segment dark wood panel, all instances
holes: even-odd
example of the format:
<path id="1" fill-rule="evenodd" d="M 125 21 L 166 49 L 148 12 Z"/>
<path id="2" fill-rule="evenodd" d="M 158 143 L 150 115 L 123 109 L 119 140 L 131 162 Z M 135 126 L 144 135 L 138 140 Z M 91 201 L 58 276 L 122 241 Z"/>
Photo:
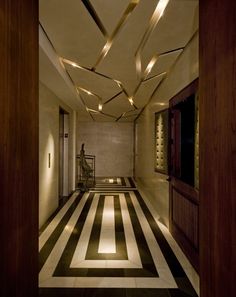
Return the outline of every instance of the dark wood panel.
<path id="1" fill-rule="evenodd" d="M 172 107 L 176 105 L 184 100 L 197 91 L 199 82 L 199 80 L 198 78 L 196 79 L 182 90 L 172 98 L 171 98 L 169 102 L 169 106 Z"/>
<path id="2" fill-rule="evenodd" d="M 236 269 L 236 29 L 236 1 L 205 0 L 200 2 L 200 86 L 199 90 L 200 132 L 200 183 L 199 187 L 200 195 L 200 259 L 201 297 L 232 297 L 236 295 L 235 289 Z"/>
<path id="3" fill-rule="evenodd" d="M 180 193 L 173 187 L 172 190 L 172 221 L 180 230 L 189 242 L 194 248 L 198 250 L 199 245 L 198 234 L 198 205 L 193 203 L 190 199 L 188 199 L 183 195 Z"/>
<path id="4" fill-rule="evenodd" d="M 191 135 L 185 133 L 186 125 L 193 126 L 193 122 L 192 113 L 196 110 L 192 108 L 195 103 L 195 96 L 198 86 L 198 79 L 196 79 L 169 101 L 171 118 L 170 120 L 171 126 L 171 133 L 170 137 L 171 149 L 171 167 L 170 190 L 170 231 L 196 270 L 199 271 L 199 196 L 198 192 L 194 187 L 194 141 L 192 141 L 194 137 L 194 131 L 191 130 Z M 188 153 L 188 155 L 184 155 L 184 151 Z M 189 109 L 189 103 L 191 103 L 191 108 Z M 188 146 L 192 142 L 192 147 Z M 188 104 L 187 109 L 186 108 L 186 103 Z"/>
<path id="5" fill-rule="evenodd" d="M 0 76 L 0 109 L 1 113 L 0 120 L 0 177 L 1 199 L 1 213 L 0 217 L 1 233 L 0 237 L 1 243 L 1 271 L 0 296 L 8 297 L 16 297 L 37 296 L 37 290 L 38 242 L 37 238 L 38 232 L 38 2 L 34 0 L 0 0 L 0 55 L 1 59 Z"/>
<path id="6" fill-rule="evenodd" d="M 199 270 L 199 206 L 198 191 L 192 187 L 176 178 L 172 177 L 171 176 L 170 189 L 170 231 L 184 252 L 191 263 L 198 272 Z"/>

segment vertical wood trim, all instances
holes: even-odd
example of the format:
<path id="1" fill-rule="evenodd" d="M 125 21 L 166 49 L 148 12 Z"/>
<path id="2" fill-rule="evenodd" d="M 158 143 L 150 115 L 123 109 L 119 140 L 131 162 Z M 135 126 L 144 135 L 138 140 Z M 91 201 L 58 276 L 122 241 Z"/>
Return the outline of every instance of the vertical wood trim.
<path id="1" fill-rule="evenodd" d="M 205 0 L 200 2 L 200 91 L 199 102 L 200 120 L 200 183 L 199 187 L 200 193 L 200 275 L 201 283 L 200 293 L 201 297 L 220 297 L 224 296 L 231 297 L 235 296 L 236 262 L 236 29 L 236 1 L 226 0 Z"/>
<path id="2" fill-rule="evenodd" d="M 0 0 L 0 55 L 1 59 L 0 76 L 0 173 L 1 207 L 0 223 L 1 229 L 0 239 L 1 243 L 1 272 L 0 295 L 6 297 L 37 296 L 38 239 L 38 0 Z"/>

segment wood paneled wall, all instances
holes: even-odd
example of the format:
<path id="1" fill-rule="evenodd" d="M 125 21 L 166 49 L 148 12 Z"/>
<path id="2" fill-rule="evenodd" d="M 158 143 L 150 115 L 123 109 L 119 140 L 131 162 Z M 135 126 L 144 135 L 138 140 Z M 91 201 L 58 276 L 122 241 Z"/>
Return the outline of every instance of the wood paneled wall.
<path id="1" fill-rule="evenodd" d="M 236 0 L 205 0 L 200 2 L 200 91 L 199 95 L 200 127 L 200 239 L 200 293 L 201 297 L 232 297 L 236 295 L 235 281 L 236 277 L 236 29 Z"/>
<path id="2" fill-rule="evenodd" d="M 0 73 L 0 185 L 1 192 L 0 197 L 0 230 L 1 266 L 0 296 L 9 297 L 16 297 L 37 296 L 38 239 L 38 0 L 0 0 L 0 56 L 1 60 Z"/>
<path id="3" fill-rule="evenodd" d="M 181 132 L 181 112 L 176 107 L 176 105 L 183 101 L 191 95 L 196 93 L 198 88 L 198 78 L 190 84 L 172 98 L 169 102 L 170 106 L 171 120 L 171 167 L 169 188 L 170 206 L 170 231 L 178 243 L 185 253 L 191 263 L 198 272 L 199 270 L 199 200 L 198 191 L 193 187 L 181 180 L 181 158 L 180 154 L 181 150 L 180 138 Z"/>
<path id="4" fill-rule="evenodd" d="M 170 230 L 173 236 L 181 247 L 190 261 L 197 271 L 199 271 L 199 206 L 198 191 L 191 186 L 172 176 L 171 175 L 170 190 Z"/>

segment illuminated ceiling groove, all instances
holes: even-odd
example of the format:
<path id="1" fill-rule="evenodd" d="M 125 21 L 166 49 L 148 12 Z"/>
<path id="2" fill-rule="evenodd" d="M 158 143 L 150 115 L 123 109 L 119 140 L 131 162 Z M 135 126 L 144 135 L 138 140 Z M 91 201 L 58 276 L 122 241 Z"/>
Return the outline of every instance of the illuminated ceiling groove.
<path id="1" fill-rule="evenodd" d="M 102 33 L 107 40 L 108 38 L 108 34 L 100 19 L 92 5 L 89 0 L 82 0 L 82 1 L 84 5 L 95 22 Z"/>
<path id="2" fill-rule="evenodd" d="M 162 16 L 164 12 L 166 7 L 168 4 L 169 0 L 159 0 L 157 4 L 156 8 L 150 20 L 149 25 L 141 40 L 141 41 L 137 49 L 135 54 L 136 64 L 136 70 L 139 78 L 141 76 L 142 70 L 142 66 L 141 59 L 142 51 L 146 44 L 148 40 L 148 39 L 155 28 L 158 22 Z M 151 62 L 150 60 L 149 64 Z"/>
<path id="3" fill-rule="evenodd" d="M 106 43 L 101 52 L 97 60 L 97 61 L 93 67 L 92 70 L 96 70 L 96 68 L 99 64 L 105 57 L 108 53 L 114 41 L 114 40 L 125 23 L 132 12 L 135 8 L 139 2 L 139 0 L 131 0 L 126 9 L 120 20 L 117 25 L 110 37 L 108 38 Z M 90 1 L 86 0 L 84 1 L 88 1 L 88 2 Z"/>
<path id="4" fill-rule="evenodd" d="M 135 8 L 139 6 L 140 2 L 145 3 L 145 5 L 149 5 L 147 0 L 129 0 L 127 5 L 110 35 L 105 27 L 102 19 L 99 15 L 99 8 L 97 12 L 92 3 L 94 0 L 82 0 L 81 2 L 86 9 L 88 15 L 94 22 L 94 26 L 98 28 L 105 40 L 105 44 L 98 55 L 94 65 L 89 67 L 73 61 L 66 55 L 58 56 L 61 64 L 67 73 L 75 88 L 81 100 L 90 116 L 94 120 L 93 114 L 103 115 L 112 119 L 118 121 L 122 118 L 132 117 L 135 115 L 129 115 L 129 111 L 138 112 L 137 118 L 153 97 L 157 90 L 163 82 L 181 55 L 184 49 L 194 37 L 192 36 L 188 42 L 182 42 L 183 46 L 179 46 L 181 42 L 176 44 L 176 47 L 171 49 L 166 47 L 167 51 L 157 52 L 153 51 L 153 54 L 145 69 L 143 69 L 142 60 L 143 51 L 149 39 L 155 37 L 156 31 L 154 31 L 162 17 L 168 4 L 174 2 L 178 3 L 178 1 L 168 0 L 156 0 L 156 6 L 150 10 L 150 16 L 146 21 L 146 28 L 135 45 L 133 54 L 134 60 L 130 62 L 133 63 L 137 82 L 134 86 L 134 90 L 127 86 L 126 77 L 115 77 L 115 72 L 111 75 L 107 74 L 105 70 L 98 71 L 98 66 L 106 57 L 108 53 L 114 45 L 118 34 L 120 38 L 124 33 L 123 27 L 127 23 L 129 26 L 130 18 L 133 13 L 132 22 L 137 15 Z M 113 103 L 122 94 L 126 97 L 130 105 L 130 109 L 124 110 L 118 117 L 108 113 L 102 111 L 103 107 L 109 105 L 109 111 L 113 107 L 117 106 Z M 70 66 L 81 70 L 91 74 L 95 74 L 95 78 L 92 79 L 90 87 L 84 85 L 75 81 L 70 69 L 66 68 L 66 64 Z M 147 88 L 146 83 L 156 79 L 158 84 L 154 87 L 155 81 L 151 82 L 152 88 L 146 100 L 142 106 L 137 106 L 135 102 L 135 97 L 138 92 L 142 94 L 142 87 Z M 112 90 L 114 89 L 114 93 L 110 92 L 110 96 L 101 95 L 100 90 L 95 88 L 93 82 L 97 82 L 97 87 L 103 77 L 106 80 L 111 81 L 110 85 Z M 170 63 L 165 70 L 158 73 L 159 69 L 163 70 L 163 66 L 159 67 L 159 61 L 165 56 L 169 59 Z M 93 106 L 97 106 L 96 110 L 88 107 L 87 100 L 83 95 L 83 92 L 91 97 L 94 102 Z M 42 24 L 42 28 L 56 52 L 57 52 L 48 35 Z M 180 51 L 177 57 L 171 58 L 171 54 Z M 157 73 L 150 76 L 154 68 Z M 67 3 L 63 0 L 60 0 L 59 3 Z M 164 18 L 168 18 L 168 13 L 166 13 Z M 117 93 L 117 86 L 121 90 Z M 96 36 L 87 37 L 96 39 Z M 158 77 L 163 77 L 159 81 Z M 115 10 L 112 12 L 114 16 Z M 114 82 L 114 87 L 111 86 Z M 80 61 L 79 56 L 77 60 Z M 105 87 L 102 85 L 101 89 Z M 111 55 L 112 51 L 108 54 Z M 114 6 L 116 5 L 114 1 Z"/>
<path id="5" fill-rule="evenodd" d="M 135 119 L 136 120 L 138 119 L 146 107 L 152 99 L 159 88 L 164 82 L 167 77 L 167 73 L 170 73 L 174 68 L 176 64 L 180 58 L 183 53 L 183 51 L 181 51 L 181 52 L 169 69 L 166 73 L 166 74 L 163 78 L 158 84 L 156 88 L 154 90 L 149 99 L 147 103 L 142 109 Z M 195 37 L 196 37 L 199 31 L 200 30 L 196 30 L 196 31 L 191 37 L 187 43 L 184 48 L 187 48 Z M 161 102 L 158 104 L 162 105 L 166 105 L 165 103 Z"/>
<path id="6" fill-rule="evenodd" d="M 122 82 L 118 81 L 113 78 L 107 76 L 96 71 L 96 68 L 98 65 L 105 57 L 109 51 L 113 43 L 115 38 L 127 20 L 129 16 L 138 4 L 140 0 L 132 0 L 128 5 L 120 20 L 116 26 L 111 36 L 107 38 L 108 35 L 106 30 L 96 12 L 89 0 L 82 0 L 83 3 L 96 24 L 100 30 L 107 39 L 107 41 L 101 52 L 97 61 L 94 66 L 90 69 L 79 64 L 64 58 L 61 58 L 63 62 L 64 62 L 74 67 L 95 73 L 113 81 L 116 82 L 126 96 L 132 106 L 137 109 L 134 101 L 134 97 L 142 83 L 144 82 L 147 76 L 151 71 L 157 60 L 159 56 L 167 54 L 173 51 L 169 51 L 165 53 L 161 53 L 160 55 L 155 55 L 155 60 L 149 68 L 148 73 L 146 70 L 142 76 L 141 75 L 140 81 L 136 87 L 134 93 L 130 96 L 127 91 L 123 86 Z M 141 58 L 141 52 L 145 45 L 151 33 L 154 29 L 162 15 L 169 1 L 170 0 L 160 0 L 157 5 L 155 10 L 150 20 L 149 25 L 144 35 L 136 52 L 136 59 Z M 81 87 L 77 86 L 77 90 L 79 89 L 84 91 L 91 95 L 101 99 L 99 96 L 91 91 L 85 90 Z M 104 104 L 106 104 L 110 102 L 117 97 L 120 93 L 117 94 L 107 100 Z M 116 119 L 117 121 L 127 113 L 124 112 Z M 83 100 L 84 104 L 86 105 L 85 101 Z M 90 112 L 92 110 L 86 109 Z M 150 65 L 151 61 L 147 64 Z M 141 59 L 140 64 L 141 66 Z"/>

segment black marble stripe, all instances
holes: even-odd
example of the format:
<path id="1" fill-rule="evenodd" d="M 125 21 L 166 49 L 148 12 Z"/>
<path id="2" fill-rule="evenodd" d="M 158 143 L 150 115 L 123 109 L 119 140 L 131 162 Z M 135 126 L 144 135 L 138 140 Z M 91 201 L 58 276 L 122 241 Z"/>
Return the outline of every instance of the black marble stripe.
<path id="1" fill-rule="evenodd" d="M 79 297 L 108 297 L 112 296 L 117 297 L 168 297 L 198 297 L 181 266 L 179 262 L 161 231 L 152 215 L 138 191 L 134 191 L 134 192 L 145 215 L 148 221 L 156 239 L 172 273 L 179 288 L 177 289 L 147 289 L 135 288 L 129 289 L 121 288 L 123 289 L 111 288 L 39 288 L 39 297 L 58 297 L 62 296 Z M 73 255 L 73 251 L 70 246 L 66 246 L 65 251 L 67 251 L 62 261 L 70 261 L 66 263 L 70 263 Z M 90 276 L 94 276 L 93 271 L 89 271 L 89 269 L 82 269 L 79 275 Z M 87 215 L 84 214 L 78 221 L 78 226 L 82 227 Z M 60 267 L 58 276 L 63 276 L 63 269 L 67 274 L 68 266 L 67 268 L 62 265 Z M 100 269 L 99 273 L 94 273 L 100 276 L 106 276 L 102 273 L 107 269 Z M 76 245 L 78 238 L 70 238 L 71 242 Z M 117 276 L 116 271 L 108 276 Z M 119 276 L 126 276 L 124 270 Z M 83 213 L 86 213 L 86 208 L 84 208 Z M 131 217 L 135 217 L 134 216 L 131 210 Z M 79 274 L 73 273 L 75 277 Z M 50 244 L 50 239 L 46 242 Z M 87 213 L 89 209 L 87 206 Z M 52 242 L 52 249 L 54 245 Z M 92 196 L 89 197 L 90 201 Z M 114 189 L 111 193 L 115 191 Z M 66 225 L 66 222 L 63 227 Z"/>
<path id="2" fill-rule="evenodd" d="M 123 186 L 127 186 L 126 182 L 124 177 L 121 177 L 121 185 Z"/>
<path id="3" fill-rule="evenodd" d="M 63 217 L 60 222 L 54 230 L 42 248 L 39 253 L 39 271 L 41 270 L 43 266 L 51 252 L 53 248 L 64 229 L 70 218 L 75 210 L 83 195 L 83 193 L 80 193 L 76 198 Z"/>
<path id="4" fill-rule="evenodd" d="M 142 231 L 141 227 L 128 192 L 125 195 L 129 198 L 127 202 L 128 208 L 136 239 L 143 267 L 142 269 L 130 268 L 129 269 L 123 268 L 70 268 L 69 266 L 72 260 L 73 255 L 87 216 L 88 214 L 91 203 L 91 200 L 95 193 L 91 193 L 82 213 L 81 214 L 71 235 L 68 241 L 57 266 L 54 272 L 53 276 L 72 276 L 76 277 L 80 276 L 95 277 L 159 277 L 157 272 L 151 255 L 144 235 Z"/>
<path id="5" fill-rule="evenodd" d="M 136 188 L 136 186 L 132 178 L 130 176 L 128 179 L 132 188 Z"/>
<path id="6" fill-rule="evenodd" d="M 113 195 L 114 199 L 115 223 L 115 227 L 116 249 L 116 253 L 98 253 L 99 242 L 100 238 L 102 218 L 103 214 L 105 195 L 100 195 L 98 206 L 96 214 L 89 241 L 88 249 L 86 255 L 86 260 L 128 260 L 127 250 L 126 245 L 124 232 L 124 228 L 121 213 L 121 208 L 120 204 L 119 195 Z"/>

